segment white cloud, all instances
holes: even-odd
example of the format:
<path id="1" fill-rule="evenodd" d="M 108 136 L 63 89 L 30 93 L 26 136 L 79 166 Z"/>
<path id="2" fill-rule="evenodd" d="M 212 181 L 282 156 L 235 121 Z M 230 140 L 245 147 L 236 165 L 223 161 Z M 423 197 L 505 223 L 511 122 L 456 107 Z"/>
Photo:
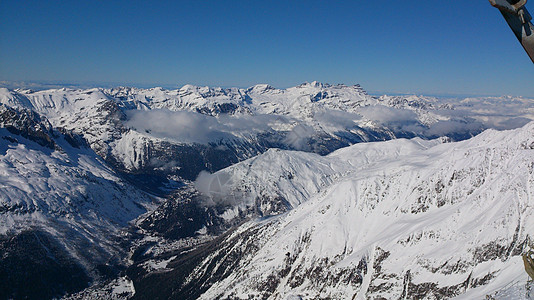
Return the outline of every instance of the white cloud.
<path id="1" fill-rule="evenodd" d="M 306 150 L 307 143 L 309 139 L 313 136 L 315 132 L 313 128 L 302 124 L 298 124 L 285 136 L 284 142 L 292 147 L 297 150 Z"/>
<path id="2" fill-rule="evenodd" d="M 230 205 L 234 205 L 239 203 L 243 199 L 243 195 L 238 193 L 233 187 L 234 183 L 230 174 L 223 172 L 219 172 L 212 174 L 206 171 L 201 171 L 194 183 L 195 187 L 204 197 L 204 205 L 211 206 L 217 204 Z"/>
<path id="3" fill-rule="evenodd" d="M 127 112 L 128 120 L 125 125 L 140 132 L 146 132 L 157 138 L 164 138 L 176 140 L 182 142 L 188 142 L 205 143 L 216 140 L 221 138 L 228 137 L 225 133 L 219 130 L 220 125 L 214 117 L 207 116 L 197 113 L 185 112 L 181 111 L 175 112 L 164 110 L 138 111 L 136 110 Z"/>
<path id="4" fill-rule="evenodd" d="M 358 111 L 364 118 L 386 125 L 396 123 L 412 123 L 417 121 L 417 115 L 414 111 L 403 109 L 394 108 L 381 105 L 377 105 L 373 106 L 368 106 L 360 108 Z"/>
<path id="5" fill-rule="evenodd" d="M 478 122 L 463 122 L 451 120 L 447 121 L 439 121 L 431 125 L 429 129 L 424 132 L 426 136 L 432 137 L 435 136 L 443 136 L 453 134 L 458 134 L 475 133 L 483 129 L 483 125 Z"/>
<path id="6" fill-rule="evenodd" d="M 255 116 L 230 116 L 224 115 L 217 117 L 209 116 L 194 112 L 182 111 L 156 110 L 143 111 L 137 110 L 132 110 L 127 112 L 128 120 L 126 123 L 127 126 L 139 132 L 146 132 L 155 137 L 174 140 L 180 142 L 205 144 L 210 142 L 214 142 L 224 139 L 232 139 L 238 137 L 271 130 L 269 123 L 276 117 L 267 115 Z"/>

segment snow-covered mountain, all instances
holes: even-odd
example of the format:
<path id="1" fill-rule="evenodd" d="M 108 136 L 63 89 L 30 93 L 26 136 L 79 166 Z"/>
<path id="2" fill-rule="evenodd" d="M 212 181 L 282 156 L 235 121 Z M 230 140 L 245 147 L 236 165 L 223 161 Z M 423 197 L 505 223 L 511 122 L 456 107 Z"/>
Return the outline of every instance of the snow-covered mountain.
<path id="1" fill-rule="evenodd" d="M 0 89 L 0 298 L 35 296 L 47 298 L 81 290 L 92 280 L 96 284 L 71 298 L 184 298 L 272 297 L 331 298 L 361 297 L 409 298 L 495 295 L 510 283 L 525 289 L 525 273 L 518 267 L 531 230 L 530 215 L 533 134 L 534 100 L 518 97 L 447 99 L 418 96 L 370 96 L 359 86 L 331 85 L 312 82 L 283 90 L 260 84 L 246 89 L 185 86 L 177 90 L 124 88 L 104 89 L 59 89 L 38 91 Z M 156 208 L 147 192 L 165 196 Z M 527 125 L 514 131 L 489 131 L 461 143 L 488 128 L 503 130 Z"/>
<path id="2" fill-rule="evenodd" d="M 512 295 L 525 298 L 530 288 L 521 255 L 526 251 L 534 229 L 533 207 L 534 165 L 534 122 L 510 132 L 490 130 L 464 142 L 446 143 L 418 139 L 359 144 L 339 150 L 327 156 L 288 151 L 271 151 L 213 174 L 198 178 L 197 187 L 208 201 L 220 202 L 230 208 L 221 214 L 226 217 L 236 217 L 236 212 L 253 206 L 266 213 L 263 218 L 251 220 L 222 236 L 192 249 L 186 248 L 158 255 L 130 269 L 139 300 L 157 291 L 162 295 L 171 295 L 184 299 L 267 299 L 376 299 L 423 299 L 448 298 L 481 299 L 487 296 Z M 266 209 L 269 199 L 285 203 L 286 212 Z M 146 266 L 159 265 L 156 271 Z"/>
<path id="3" fill-rule="evenodd" d="M 4 279 L 0 284 L 0 298 L 49 297 L 58 296 L 65 292 L 74 291 L 87 285 L 89 281 L 107 272 L 105 267 L 122 262 L 123 251 L 116 241 L 121 229 L 148 209 L 153 199 L 125 181 L 101 160 L 83 138 L 63 128 L 55 128 L 44 118 L 32 111 L 12 108 L 0 104 L 0 254 L 0 277 Z"/>
<path id="4" fill-rule="evenodd" d="M 167 179 L 182 180 L 194 180 L 201 170 L 215 171 L 274 148 L 306 151 L 325 155 L 337 149 L 361 142 L 417 137 L 432 138 L 448 136 L 455 140 L 466 139 L 488 128 L 507 129 L 519 127 L 534 119 L 533 105 L 530 99 L 507 97 L 494 98 L 446 99 L 412 96 L 370 96 L 359 86 L 332 85 L 313 82 L 286 89 L 279 89 L 266 85 L 257 85 L 247 89 L 199 87 L 188 85 L 176 90 L 125 88 L 76 90 L 66 88 L 40 91 L 0 89 L 0 102 L 12 107 L 21 107 L 32 110 L 46 117 L 54 127 L 63 127 L 85 137 L 92 149 L 116 169 L 129 174 L 134 181 L 143 181 L 149 176 L 160 178 L 161 188 Z"/>

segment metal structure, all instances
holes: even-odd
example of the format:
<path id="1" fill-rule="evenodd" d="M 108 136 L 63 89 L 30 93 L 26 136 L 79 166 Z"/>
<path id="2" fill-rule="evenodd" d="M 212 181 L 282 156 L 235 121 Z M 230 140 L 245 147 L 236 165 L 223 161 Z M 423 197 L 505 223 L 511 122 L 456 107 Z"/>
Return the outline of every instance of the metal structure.
<path id="1" fill-rule="evenodd" d="M 506 21 L 525 50 L 534 64 L 534 27 L 531 21 L 533 19 L 525 7 L 527 0 L 489 0 L 491 5 L 499 9 Z"/>

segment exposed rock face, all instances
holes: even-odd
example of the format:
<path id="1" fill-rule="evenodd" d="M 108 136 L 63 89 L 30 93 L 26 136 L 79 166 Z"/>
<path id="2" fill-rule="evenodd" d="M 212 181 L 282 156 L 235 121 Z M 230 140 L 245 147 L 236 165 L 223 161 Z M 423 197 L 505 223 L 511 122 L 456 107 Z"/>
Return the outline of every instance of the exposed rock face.
<path id="1" fill-rule="evenodd" d="M 56 145 L 53 139 L 52 127 L 48 121 L 43 121 L 39 115 L 33 111 L 24 109 L 20 111 L 0 104 L 0 128 L 5 128 L 10 132 L 16 135 L 19 135 L 35 142 L 42 146 L 52 149 L 54 149 Z"/>

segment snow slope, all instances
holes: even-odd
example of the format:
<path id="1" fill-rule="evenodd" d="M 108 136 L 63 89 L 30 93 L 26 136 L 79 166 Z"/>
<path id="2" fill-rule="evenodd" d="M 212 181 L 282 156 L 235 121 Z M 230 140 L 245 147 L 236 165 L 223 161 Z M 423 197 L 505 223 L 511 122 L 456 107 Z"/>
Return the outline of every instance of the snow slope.
<path id="1" fill-rule="evenodd" d="M 295 151 L 285 151 L 277 149 L 270 149 L 266 153 L 239 163 L 212 174 L 202 173 L 196 181 L 194 186 L 205 196 L 207 205 L 230 205 L 230 211 L 225 215 L 239 215 L 238 210 L 245 211 L 255 207 L 259 209 L 257 212 L 264 216 L 281 213 L 280 209 L 272 211 L 273 202 L 280 202 L 282 212 L 296 207 L 338 180 L 359 174 L 363 170 L 371 168 L 378 168 L 380 163 L 403 159 L 401 155 L 421 150 L 437 144 L 442 143 L 442 139 L 428 141 L 417 138 L 413 140 L 402 139 L 380 143 L 363 143 L 339 150 L 327 156 Z"/>
<path id="2" fill-rule="evenodd" d="M 533 213 L 534 159 L 534 122 L 510 132 L 489 130 L 472 139 L 455 143 L 423 142 L 417 139 L 361 144 L 339 150 L 326 157 L 283 151 L 273 151 L 214 174 L 212 178 L 226 178 L 226 189 L 215 189 L 221 199 L 235 196 L 234 189 L 243 188 L 257 190 L 265 183 L 268 190 L 284 196 L 294 209 L 274 217 L 248 222 L 231 234 L 191 272 L 185 284 L 222 273 L 224 280 L 218 280 L 202 295 L 201 299 L 227 298 L 246 299 L 251 296 L 285 299 L 289 297 L 350 299 L 385 298 L 450 298 L 456 296 L 471 299 L 493 295 L 511 286 L 525 285 L 528 279 L 521 257 L 534 231 Z M 293 171 L 293 176 L 278 176 Z M 263 160 L 262 168 L 253 168 Z"/>
<path id="3" fill-rule="evenodd" d="M 83 246 L 88 244 L 95 248 L 95 253 L 86 253 L 94 263 L 103 258 L 107 260 L 108 256 L 117 253 L 112 241 L 118 230 L 146 211 L 146 207 L 151 204 L 152 198 L 133 187 L 122 179 L 92 150 L 84 143 L 83 139 L 63 130 L 54 129 L 43 119 L 26 110 L 16 110 L 0 105 L 0 234 L 11 236 L 24 231 L 37 229 L 45 231 L 60 240 L 65 247 L 72 250 L 75 256 L 88 250 Z M 85 241 L 77 243 L 73 241 L 81 238 Z"/>

